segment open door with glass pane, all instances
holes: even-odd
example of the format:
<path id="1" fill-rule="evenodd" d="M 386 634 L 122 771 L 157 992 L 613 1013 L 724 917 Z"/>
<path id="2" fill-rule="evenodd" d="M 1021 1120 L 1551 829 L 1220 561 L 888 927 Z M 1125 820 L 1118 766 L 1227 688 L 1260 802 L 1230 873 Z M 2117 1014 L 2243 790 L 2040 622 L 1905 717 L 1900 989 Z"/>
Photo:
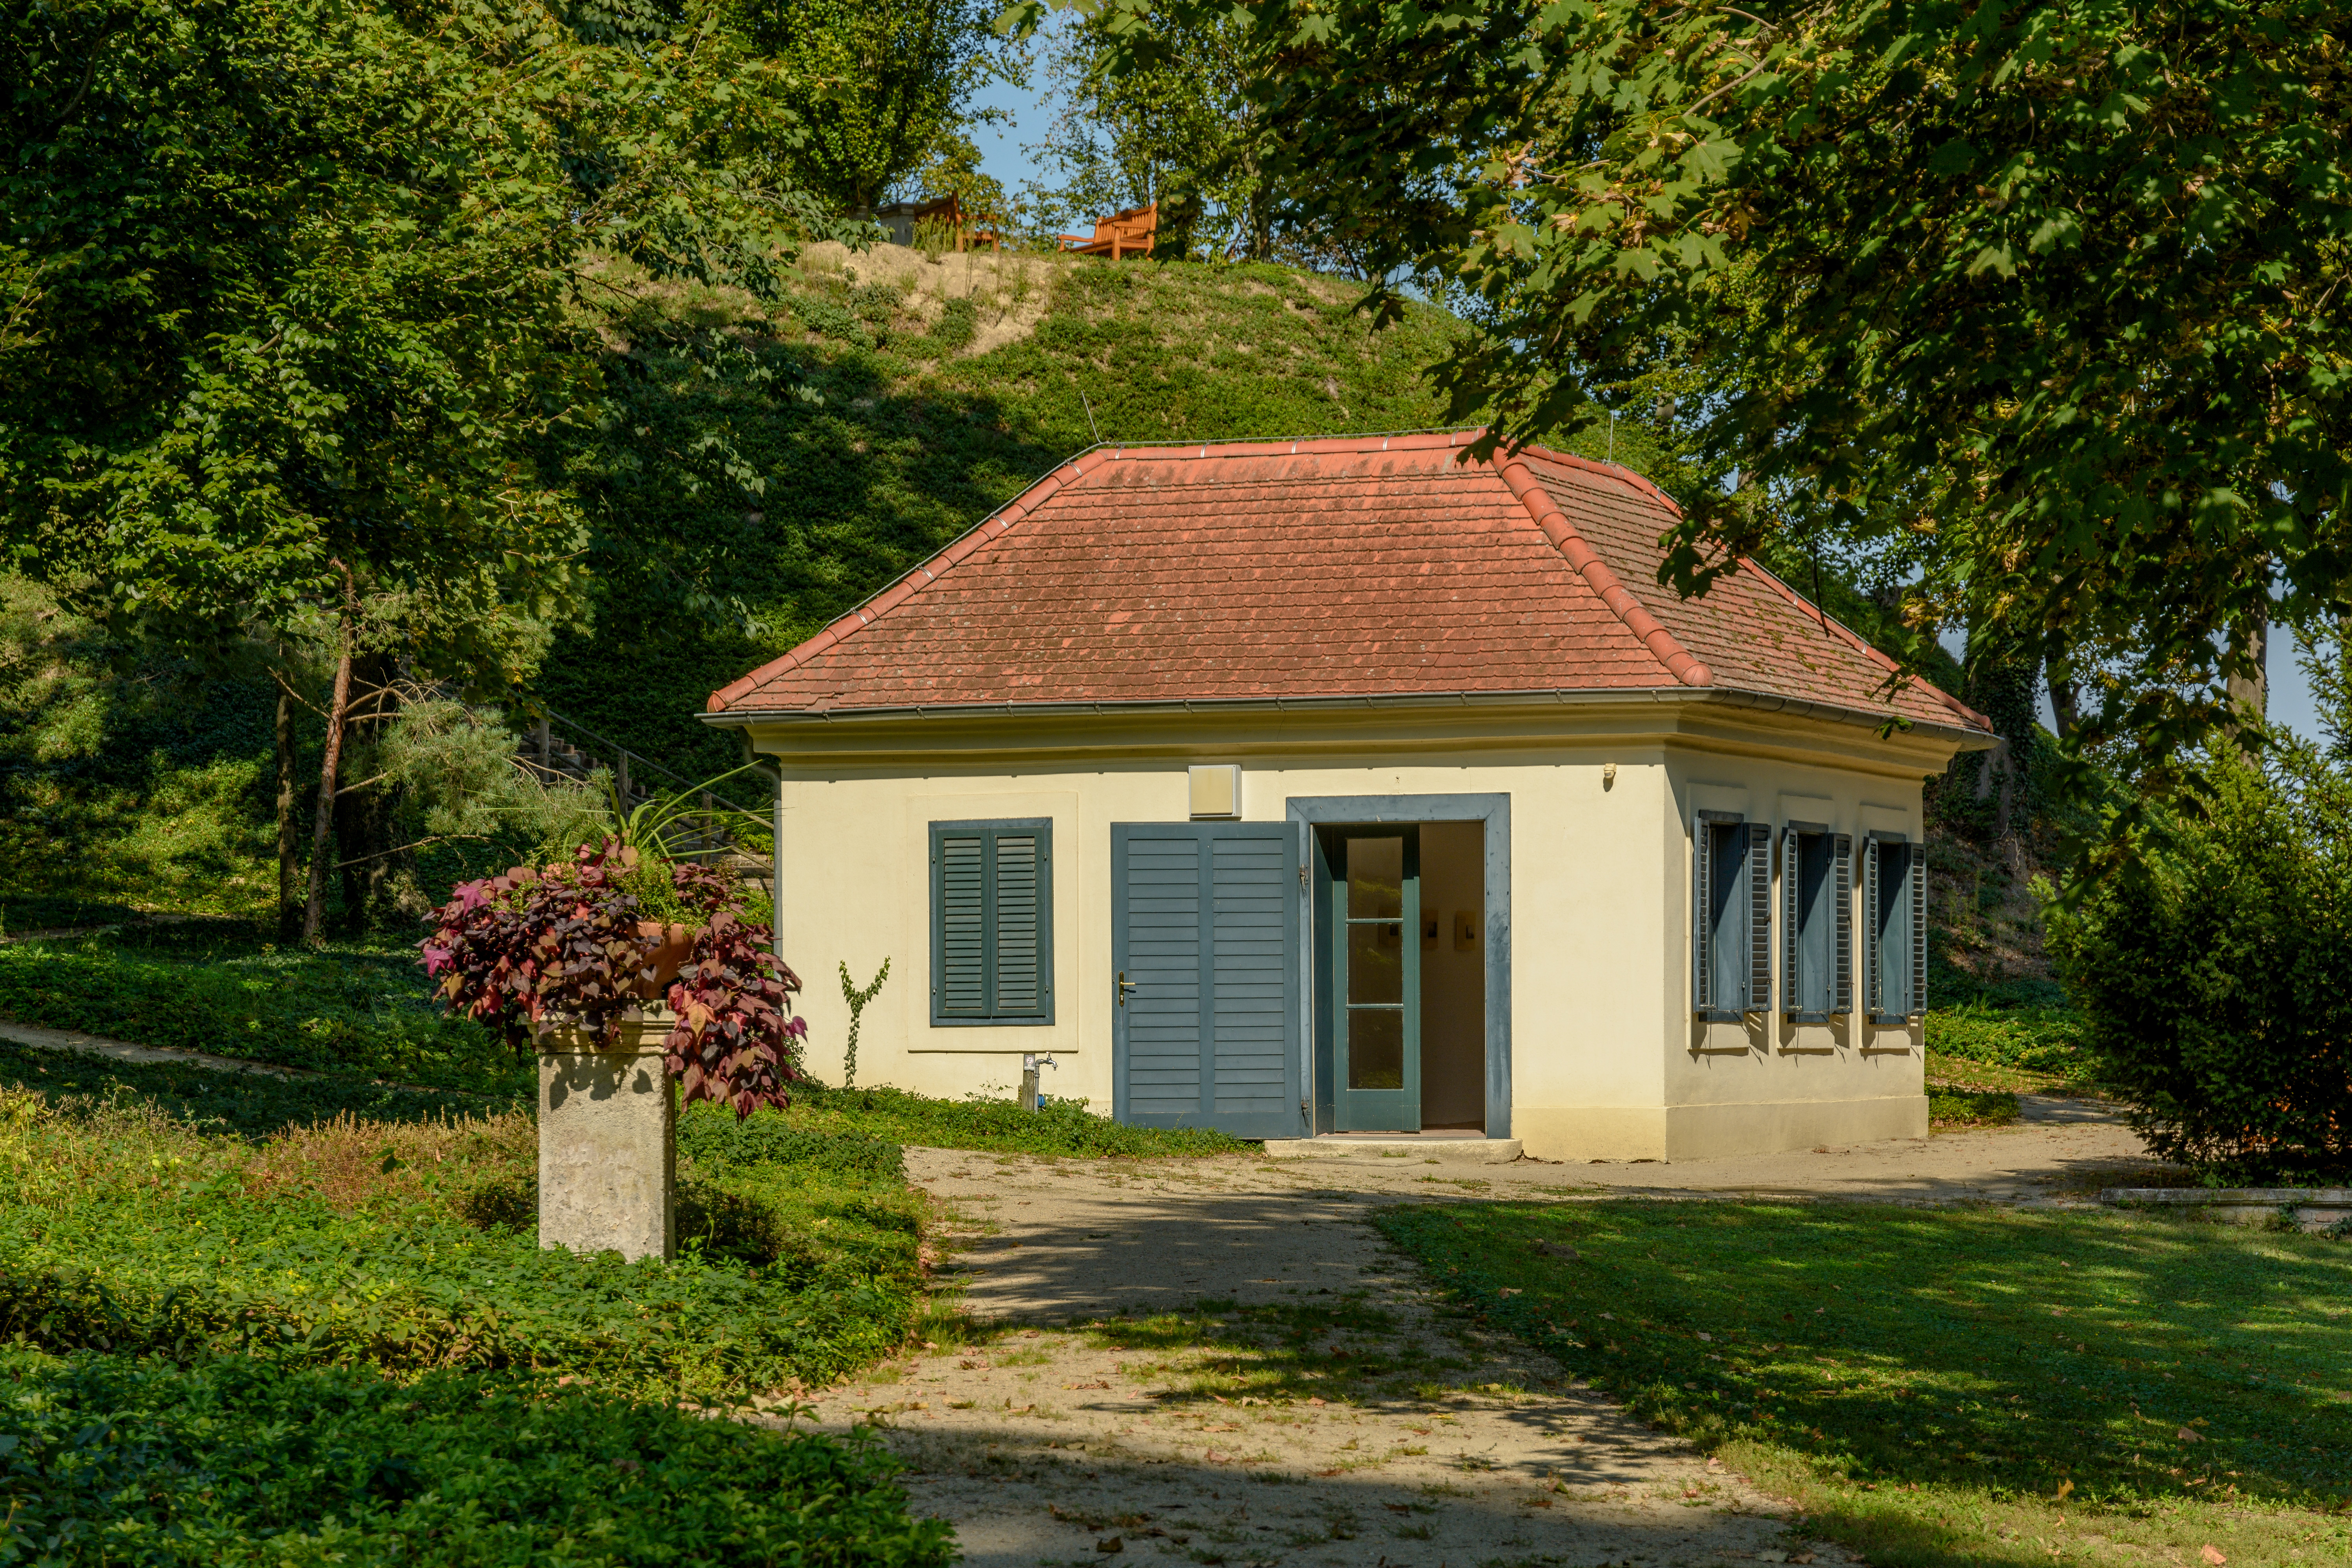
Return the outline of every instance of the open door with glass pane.
<path id="1" fill-rule="evenodd" d="M 1335 1129 L 1341 1131 L 1419 1131 L 1422 1126 L 1419 844 L 1416 826 L 1327 826 L 1318 832 L 1324 896 L 1318 934 L 1328 954 L 1323 1005 L 1330 1034 Z"/>

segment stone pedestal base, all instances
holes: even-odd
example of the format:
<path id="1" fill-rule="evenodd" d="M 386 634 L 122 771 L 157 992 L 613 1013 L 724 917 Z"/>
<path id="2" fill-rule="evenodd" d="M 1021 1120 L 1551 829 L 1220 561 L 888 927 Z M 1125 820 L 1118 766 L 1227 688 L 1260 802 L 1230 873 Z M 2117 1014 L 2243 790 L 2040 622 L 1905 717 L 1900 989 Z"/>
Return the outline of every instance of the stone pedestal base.
<path id="1" fill-rule="evenodd" d="M 539 1063 L 539 1234 L 541 1246 L 586 1253 L 613 1250 L 632 1261 L 646 1257 L 673 1258 L 675 1239 L 676 1098 L 662 1062 L 661 1041 L 673 1025 L 666 1009 L 656 1009 L 641 1019 L 623 1023 L 615 1046 L 599 1049 L 576 1031 L 559 1027 L 541 1033 Z"/>

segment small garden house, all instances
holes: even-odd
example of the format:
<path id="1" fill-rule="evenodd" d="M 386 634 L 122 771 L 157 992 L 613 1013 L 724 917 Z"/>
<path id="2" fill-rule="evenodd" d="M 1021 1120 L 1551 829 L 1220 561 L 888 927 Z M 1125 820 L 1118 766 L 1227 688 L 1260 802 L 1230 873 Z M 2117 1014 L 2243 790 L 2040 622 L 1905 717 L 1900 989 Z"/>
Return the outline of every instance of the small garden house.
<path id="1" fill-rule="evenodd" d="M 1027 1055 L 1052 1055 L 1044 1087 L 1139 1125 L 1213 1125 L 1253 1139 L 1380 1133 L 1513 1138 L 1541 1158 L 1685 1158 L 1925 1134 L 1922 778 L 1992 739 L 1985 719 L 1932 688 L 1892 685 L 1888 660 L 1750 563 L 1687 603 L 1654 586 L 1673 502 L 1630 471 L 1541 449 L 1465 462 L 1461 433 L 1089 449 L 811 640 L 712 695 L 707 716 L 782 766 L 780 946 L 811 979 L 812 1070 L 833 1079 L 849 1019 L 834 984 L 842 961 L 863 981 L 888 958 L 889 981 L 861 1017 L 858 1079 L 945 1096 L 1009 1092 Z"/>

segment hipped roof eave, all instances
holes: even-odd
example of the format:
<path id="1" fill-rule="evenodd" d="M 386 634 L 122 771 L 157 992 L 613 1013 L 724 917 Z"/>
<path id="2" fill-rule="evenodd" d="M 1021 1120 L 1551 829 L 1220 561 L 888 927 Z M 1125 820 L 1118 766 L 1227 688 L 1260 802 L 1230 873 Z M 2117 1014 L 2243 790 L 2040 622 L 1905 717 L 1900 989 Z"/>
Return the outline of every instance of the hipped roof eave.
<path id="1" fill-rule="evenodd" d="M 714 728 L 962 718 L 1043 718 L 1080 715 L 1210 713 L 1529 706 L 1549 703 L 1568 706 L 1624 705 L 1643 702 L 1728 706 L 1879 731 L 1893 723 L 1900 732 L 1957 743 L 1962 751 L 1993 746 L 1996 738 L 1986 731 L 1777 694 L 1730 688 L 1675 686 L 1652 688 L 1602 688 L 1108 701 L 1096 700 L 919 704 L 814 710 L 733 708 L 696 716 Z"/>

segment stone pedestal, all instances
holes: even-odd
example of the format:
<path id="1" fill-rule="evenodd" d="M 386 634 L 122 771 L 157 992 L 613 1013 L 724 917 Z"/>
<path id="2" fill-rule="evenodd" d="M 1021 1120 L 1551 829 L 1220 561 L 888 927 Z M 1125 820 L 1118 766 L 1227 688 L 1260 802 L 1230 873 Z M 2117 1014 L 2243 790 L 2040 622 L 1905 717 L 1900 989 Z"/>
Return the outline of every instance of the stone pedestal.
<path id="1" fill-rule="evenodd" d="M 674 1024 L 667 1009 L 651 1009 L 642 1018 L 624 1021 L 614 1045 L 602 1048 L 578 1031 L 557 1026 L 541 1033 L 539 1063 L 539 1234 L 541 1246 L 587 1253 L 614 1249 L 631 1261 L 650 1256 L 671 1259 L 675 1247 L 676 1097 L 662 1061 L 661 1041 Z"/>

